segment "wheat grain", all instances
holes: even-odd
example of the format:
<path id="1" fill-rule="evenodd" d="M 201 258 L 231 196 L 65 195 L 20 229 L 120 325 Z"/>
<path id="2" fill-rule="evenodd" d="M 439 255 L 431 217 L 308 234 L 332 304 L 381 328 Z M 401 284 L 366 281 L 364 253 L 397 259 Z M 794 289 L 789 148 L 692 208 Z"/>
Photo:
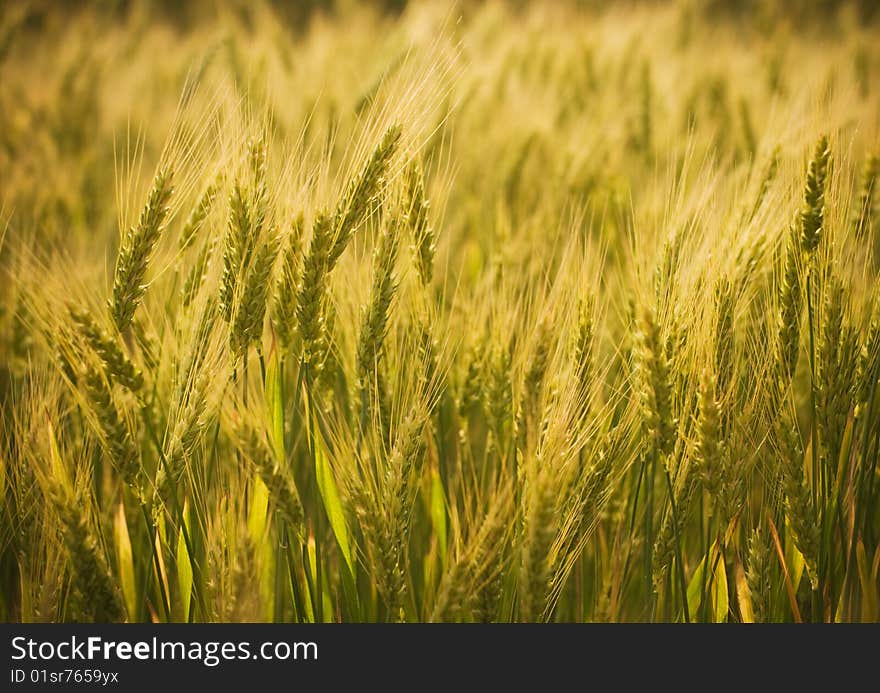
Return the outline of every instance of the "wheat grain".
<path id="1" fill-rule="evenodd" d="M 111 314 L 118 330 L 123 331 L 129 326 L 146 289 L 144 282 L 149 261 L 163 229 L 163 225 L 168 215 L 168 202 L 172 193 L 172 175 L 170 169 L 160 168 L 154 179 L 147 203 L 140 216 L 138 223 L 125 234 L 120 247 L 117 259 L 110 308 Z"/>
<path id="2" fill-rule="evenodd" d="M 825 189 L 830 157 L 830 150 L 827 137 L 823 136 L 816 145 L 814 156 L 810 162 L 805 186 L 803 204 L 799 216 L 801 227 L 801 242 L 806 252 L 811 253 L 817 249 L 823 234 L 824 219 Z"/>
<path id="3" fill-rule="evenodd" d="M 283 347 L 288 348 L 293 343 L 295 329 L 297 288 L 299 284 L 302 268 L 301 247 L 304 222 L 301 213 L 293 222 L 283 254 L 281 271 L 278 279 L 273 297 L 271 316 L 273 326 Z"/>
<path id="4" fill-rule="evenodd" d="M 425 286 L 430 286 L 433 276 L 433 269 L 434 257 L 436 248 L 433 231 L 430 226 L 428 216 L 429 205 L 425 195 L 424 180 L 423 173 L 415 161 L 407 170 L 405 195 L 406 215 L 412 241 L 412 252 L 421 283 Z"/>
<path id="5" fill-rule="evenodd" d="M 110 335 L 108 331 L 100 327 L 91 313 L 87 310 L 70 306 L 69 313 L 72 319 L 90 346 L 102 360 L 108 375 L 133 392 L 140 391 L 144 381 L 142 372 L 136 368 L 124 352 L 116 339 Z"/>
<path id="6" fill-rule="evenodd" d="M 327 256 L 328 271 L 332 270 L 358 226 L 362 223 L 373 200 L 383 187 L 383 182 L 401 136 L 401 128 L 397 125 L 393 125 L 385 131 L 381 140 L 358 174 L 350 181 L 334 213 L 332 222 L 333 240 Z"/>

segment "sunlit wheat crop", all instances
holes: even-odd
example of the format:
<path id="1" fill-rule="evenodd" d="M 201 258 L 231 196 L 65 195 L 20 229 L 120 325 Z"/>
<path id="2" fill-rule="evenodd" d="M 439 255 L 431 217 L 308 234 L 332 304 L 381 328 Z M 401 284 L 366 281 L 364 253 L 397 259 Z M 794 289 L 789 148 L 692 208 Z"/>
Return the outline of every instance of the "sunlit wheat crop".
<path id="1" fill-rule="evenodd" d="M 46 3 L 8 3 L 0 14 L 0 617 L 8 621 L 880 621 L 880 41 L 869 3 L 694 2 L 670 3 L 409 3 L 403 9 L 341 2 L 300 12 L 264 3 L 109 4 L 72 10 Z"/>

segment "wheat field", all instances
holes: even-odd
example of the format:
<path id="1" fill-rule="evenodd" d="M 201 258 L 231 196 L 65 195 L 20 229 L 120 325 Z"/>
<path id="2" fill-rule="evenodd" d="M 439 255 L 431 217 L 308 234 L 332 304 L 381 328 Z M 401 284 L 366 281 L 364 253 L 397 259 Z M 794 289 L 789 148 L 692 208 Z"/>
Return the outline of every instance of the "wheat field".
<path id="1" fill-rule="evenodd" d="M 868 4 L 694 1 L 666 3 L 438 3 L 335 3 L 336 10 L 256 3 L 106 4 L 66 11 L 47 3 L 8 3 L 0 13 L 0 619 L 18 622 L 213 621 L 535 621 L 818 622 L 880 621 L 880 158 L 880 27 Z"/>

